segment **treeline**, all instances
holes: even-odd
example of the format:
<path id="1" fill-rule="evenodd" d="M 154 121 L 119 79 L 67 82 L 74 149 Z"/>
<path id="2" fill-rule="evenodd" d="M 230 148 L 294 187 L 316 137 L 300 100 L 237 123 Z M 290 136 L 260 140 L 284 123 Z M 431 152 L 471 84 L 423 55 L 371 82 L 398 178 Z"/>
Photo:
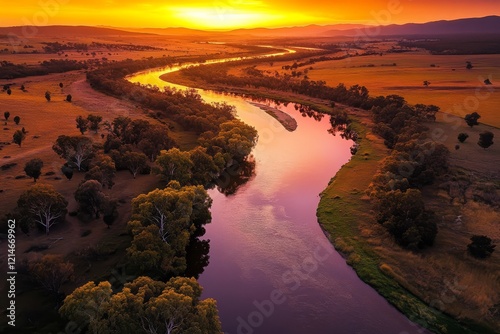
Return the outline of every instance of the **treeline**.
<path id="1" fill-rule="evenodd" d="M 431 39 L 403 41 L 398 43 L 400 46 L 410 48 L 422 48 L 428 50 L 431 54 L 440 55 L 460 55 L 483 54 L 500 54 L 500 42 L 499 35 L 463 36 L 463 34 L 458 37 L 446 37 Z"/>
<path id="2" fill-rule="evenodd" d="M 128 60 L 108 65 L 88 73 L 87 79 L 93 88 L 106 94 L 120 98 L 126 98 L 137 103 L 146 108 L 156 110 L 156 117 L 173 119 L 183 126 L 200 134 L 207 131 L 218 132 L 219 125 L 234 118 L 234 108 L 224 103 L 218 104 L 208 104 L 202 101 L 201 97 L 193 90 L 181 91 L 173 89 L 167 89 L 163 92 L 156 87 L 147 87 L 131 83 L 123 77 L 147 68 L 175 65 L 179 62 L 167 57 L 158 59 L 140 60 L 136 61 Z M 204 60 L 200 57 L 192 57 L 183 59 L 190 62 Z"/>
<path id="3" fill-rule="evenodd" d="M 52 73 L 60 73 L 75 70 L 87 69 L 89 65 L 86 61 L 66 60 L 60 60 L 51 59 L 51 60 L 42 62 L 38 65 L 32 66 L 24 64 L 16 64 L 6 61 L 0 61 L 0 79 L 10 79 L 40 75 L 46 75 Z"/>
<path id="4" fill-rule="evenodd" d="M 152 50 L 161 50 L 163 49 L 151 46 L 142 45 L 126 44 L 119 44 L 103 43 L 93 42 L 89 44 L 85 43 L 76 43 L 70 42 L 66 43 L 52 42 L 42 42 L 43 46 L 44 53 L 58 53 L 63 51 L 72 50 L 79 52 L 88 52 L 89 49 L 96 48 L 105 48 L 111 50 L 143 51 Z"/>
<path id="5" fill-rule="evenodd" d="M 437 107 L 427 107 L 427 106 L 416 108 L 407 104 L 403 97 L 395 95 L 373 97 L 369 95 L 369 91 L 365 86 L 355 85 L 348 87 L 341 83 L 335 87 L 327 86 L 325 81 L 317 81 L 306 79 L 294 79 L 291 75 L 287 74 L 276 76 L 260 75 L 264 73 L 259 70 L 258 75 L 238 76 L 228 74 L 231 64 L 216 64 L 199 67 L 192 67 L 182 70 L 183 74 L 194 80 L 203 80 L 209 84 L 218 85 L 223 85 L 250 88 L 262 88 L 280 91 L 286 91 L 346 104 L 350 106 L 367 110 L 374 108 L 383 108 L 391 105 L 398 108 L 404 105 L 407 108 L 415 108 L 412 112 L 420 116 L 432 118 L 434 117 L 432 110 Z M 258 69 L 253 71 L 257 73 Z"/>

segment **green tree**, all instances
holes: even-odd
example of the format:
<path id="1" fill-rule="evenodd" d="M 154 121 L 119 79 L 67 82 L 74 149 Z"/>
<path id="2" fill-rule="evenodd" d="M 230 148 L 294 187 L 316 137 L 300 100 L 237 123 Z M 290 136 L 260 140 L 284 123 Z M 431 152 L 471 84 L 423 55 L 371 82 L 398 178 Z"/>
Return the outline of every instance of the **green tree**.
<path id="1" fill-rule="evenodd" d="M 210 155 L 206 153 L 206 148 L 198 147 L 188 152 L 190 153 L 190 160 L 192 161 L 193 165 L 191 169 L 192 174 L 191 183 L 192 184 L 205 186 L 218 177 L 220 171 L 219 167 L 215 164 L 214 160 Z"/>
<path id="2" fill-rule="evenodd" d="M 148 167 L 148 162 L 147 164 L 148 159 L 145 154 L 136 152 L 126 152 L 123 156 L 123 162 L 128 170 L 130 171 L 133 176 L 134 180 L 135 179 L 137 174 Z"/>
<path id="3" fill-rule="evenodd" d="M 142 135 L 142 139 L 138 143 L 138 147 L 142 152 L 148 156 L 151 161 L 154 161 L 157 157 L 161 150 L 168 150 L 174 147 L 175 143 L 173 139 L 168 135 L 168 129 L 164 126 L 155 125 L 151 125 Z"/>
<path id="4" fill-rule="evenodd" d="M 166 283 L 155 281 L 148 277 L 140 277 L 125 285 L 122 290 L 113 294 L 109 282 L 101 282 L 98 286 L 90 282 L 79 288 L 66 298 L 59 312 L 64 316 L 82 326 L 88 323 L 89 333 L 143 333 L 150 334 L 159 333 L 174 334 L 179 333 L 202 334 L 220 334 L 222 331 L 217 309 L 216 302 L 212 299 L 200 300 L 202 288 L 194 278 L 173 277 Z"/>
<path id="5" fill-rule="evenodd" d="M 80 131 L 82 135 L 88 130 L 88 125 L 89 121 L 81 116 L 78 116 L 76 119 L 76 128 Z"/>
<path id="6" fill-rule="evenodd" d="M 77 167 L 79 171 L 86 167 L 95 153 L 95 149 L 90 138 L 82 136 L 70 136 L 62 135 L 57 138 L 55 143 L 52 148 L 60 157 L 66 160 L 68 164 L 73 165 Z"/>
<path id="7" fill-rule="evenodd" d="M 477 112 L 474 112 L 470 114 L 466 114 L 464 118 L 468 126 L 472 127 L 479 124 L 478 121 L 481 117 Z"/>
<path id="8" fill-rule="evenodd" d="M 495 249 L 496 245 L 492 244 L 492 239 L 486 236 L 482 235 L 475 235 L 471 237 L 471 243 L 467 247 L 469 254 L 474 257 L 483 259 L 491 256 Z"/>
<path id="9" fill-rule="evenodd" d="M 113 180 L 116 173 L 116 169 L 115 164 L 111 157 L 103 154 L 98 154 L 100 155 L 95 156 L 90 165 L 90 169 L 85 175 L 85 180 L 96 180 L 101 183 L 105 187 L 111 189 L 114 184 Z"/>
<path id="10" fill-rule="evenodd" d="M 87 119 L 90 124 L 90 130 L 92 130 L 97 134 L 100 127 L 100 125 L 102 121 L 102 116 L 98 115 L 89 114 L 87 118 Z"/>
<path id="11" fill-rule="evenodd" d="M 14 119 L 15 124 L 18 125 L 19 125 L 20 121 L 20 117 L 19 116 L 15 116 Z"/>
<path id="12" fill-rule="evenodd" d="M 66 282 L 72 280 L 74 271 L 73 266 L 70 262 L 65 262 L 60 255 L 47 254 L 36 260 L 33 260 L 28 263 L 28 272 L 31 278 L 44 289 L 50 293 L 58 296 L 61 286 Z"/>
<path id="13" fill-rule="evenodd" d="M 62 306 L 59 310 L 59 313 L 77 324 L 82 328 L 86 328 L 88 325 L 89 333 L 95 334 L 106 333 L 101 326 L 101 323 L 107 312 L 107 306 L 113 293 L 110 282 L 104 280 L 97 285 L 93 282 L 89 282 L 74 290 L 71 294 L 66 297 Z M 132 315 L 130 319 L 134 319 Z"/>
<path id="14" fill-rule="evenodd" d="M 211 218 L 209 209 L 212 202 L 205 189 L 201 186 L 187 186 L 181 188 L 178 182 L 173 181 L 164 189 L 157 189 L 147 194 L 138 195 L 132 202 L 132 220 L 129 224 L 129 228 L 134 236 L 132 246 L 128 251 L 135 263 L 140 263 L 144 257 L 151 256 L 148 268 L 160 267 L 165 272 L 172 272 L 178 274 L 185 270 L 186 262 L 186 248 L 191 237 L 201 229 L 203 225 L 209 222 Z M 155 243 L 151 240 L 156 238 Z"/>
<path id="15" fill-rule="evenodd" d="M 24 132 L 20 130 L 16 130 L 13 136 L 13 142 L 19 145 L 20 148 L 21 146 L 21 145 L 24 140 L 26 136 Z"/>
<path id="16" fill-rule="evenodd" d="M 458 140 L 462 143 L 464 143 L 469 136 L 467 133 L 460 133 L 458 136 Z"/>
<path id="17" fill-rule="evenodd" d="M 494 143 L 493 141 L 494 135 L 493 133 L 489 131 L 485 131 L 485 132 L 480 133 L 479 138 L 478 145 L 485 149 L 489 147 Z"/>
<path id="18" fill-rule="evenodd" d="M 17 203 L 19 211 L 22 217 L 34 223 L 41 225 L 45 229 L 45 233 L 48 234 L 51 227 L 55 224 L 64 220 L 67 210 L 68 203 L 62 195 L 55 191 L 51 185 L 37 184 L 24 192 L 19 198 Z"/>
<path id="19" fill-rule="evenodd" d="M 43 162 L 41 159 L 35 158 L 27 162 L 24 168 L 26 175 L 33 178 L 35 183 L 41 174 L 41 170 L 43 166 Z"/>
<path id="20" fill-rule="evenodd" d="M 244 161 L 251 152 L 257 141 L 257 132 L 254 127 L 249 126 L 238 120 L 233 120 L 221 124 L 219 133 L 211 139 L 202 141 L 202 145 L 207 148 L 207 153 L 213 156 L 219 152 L 224 154 L 226 163 L 232 163 L 234 160 L 238 162 Z"/>
<path id="21" fill-rule="evenodd" d="M 81 211 L 93 216 L 97 219 L 103 211 L 107 204 L 109 199 L 102 191 L 102 185 L 98 181 L 94 180 L 88 180 L 79 185 L 75 193 L 75 200 L 79 203 Z"/>
<path id="22" fill-rule="evenodd" d="M 154 171 L 155 173 L 160 174 L 163 180 L 168 183 L 169 181 L 176 180 L 182 185 L 188 184 L 191 178 L 192 174 L 191 170 L 193 166 L 193 162 L 191 161 L 189 152 L 185 152 L 181 151 L 177 148 L 173 148 L 167 151 L 162 150 L 157 158 L 156 163 L 158 167 Z"/>
<path id="23" fill-rule="evenodd" d="M 378 213 L 377 218 L 378 222 L 383 225 L 401 246 L 412 249 L 418 249 L 433 245 L 437 230 L 436 218 L 433 212 L 426 210 L 422 196 L 420 191 L 415 189 L 408 189 L 405 193 L 398 190 L 380 194 L 377 205 L 377 209 Z"/>

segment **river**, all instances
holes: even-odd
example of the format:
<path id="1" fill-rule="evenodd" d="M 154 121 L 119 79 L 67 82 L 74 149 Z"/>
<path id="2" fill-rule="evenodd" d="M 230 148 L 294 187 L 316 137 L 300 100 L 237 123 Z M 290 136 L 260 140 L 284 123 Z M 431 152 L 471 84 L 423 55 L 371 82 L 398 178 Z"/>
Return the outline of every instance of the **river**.
<path id="1" fill-rule="evenodd" d="M 205 238 L 210 240 L 209 264 L 198 279 L 204 289 L 203 298 L 211 297 L 217 301 L 224 332 L 230 334 L 321 334 L 340 333 L 401 334 L 426 332 L 412 323 L 369 286 L 360 280 L 353 270 L 335 250 L 326 237 L 318 224 L 316 214 L 320 193 L 343 164 L 349 161 L 352 142 L 328 133 L 330 126 L 328 116 L 320 120 L 305 116 L 291 104 L 278 106 L 297 120 L 298 126 L 294 132 L 287 131 L 276 120 L 244 98 L 199 89 L 200 96 L 208 102 L 223 101 L 236 107 L 237 117 L 258 130 L 259 140 L 253 152 L 255 163 L 255 175 L 232 195 L 227 196 L 215 189 L 208 191 L 212 199 L 212 222 L 206 226 Z M 165 85 L 184 88 L 161 80 L 160 75 L 180 69 L 175 67 L 170 69 L 158 69 L 138 73 L 128 78 L 129 81 L 161 87 Z"/>

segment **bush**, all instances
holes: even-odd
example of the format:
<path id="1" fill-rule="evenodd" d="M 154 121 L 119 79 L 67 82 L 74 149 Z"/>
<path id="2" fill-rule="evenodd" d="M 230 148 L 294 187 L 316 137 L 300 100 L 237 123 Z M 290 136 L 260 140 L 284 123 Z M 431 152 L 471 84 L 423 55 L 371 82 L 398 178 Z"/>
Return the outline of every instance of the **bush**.
<path id="1" fill-rule="evenodd" d="M 473 241 L 467 246 L 468 252 L 472 257 L 483 259 L 489 257 L 493 252 L 496 245 L 492 245 L 492 239 L 486 236 L 482 235 L 483 236 L 473 235 L 470 240 Z"/>
<path id="2" fill-rule="evenodd" d="M 460 133 L 458 136 L 458 140 L 462 143 L 464 143 L 469 136 L 467 133 Z"/>

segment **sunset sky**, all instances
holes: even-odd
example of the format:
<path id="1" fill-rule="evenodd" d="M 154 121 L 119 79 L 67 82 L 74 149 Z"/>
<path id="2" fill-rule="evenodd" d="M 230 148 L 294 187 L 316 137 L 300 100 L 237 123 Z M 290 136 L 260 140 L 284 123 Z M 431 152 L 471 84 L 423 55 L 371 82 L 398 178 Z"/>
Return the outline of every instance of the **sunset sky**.
<path id="1" fill-rule="evenodd" d="M 79 25 L 101 25 L 121 27 L 184 27 L 204 29 L 224 29 L 261 27 L 274 27 L 313 24 L 353 23 L 384 24 L 415 22 L 426 22 L 435 20 L 500 15 L 500 0 L 494 0 L 361 0 L 357 1 L 339 0 L 292 1 L 288 0 L 214 0 L 208 1 L 192 0 L 22 0 L 22 6 L 3 6 L 0 16 L 0 26 L 28 25 L 54 25 L 58 24 Z"/>

